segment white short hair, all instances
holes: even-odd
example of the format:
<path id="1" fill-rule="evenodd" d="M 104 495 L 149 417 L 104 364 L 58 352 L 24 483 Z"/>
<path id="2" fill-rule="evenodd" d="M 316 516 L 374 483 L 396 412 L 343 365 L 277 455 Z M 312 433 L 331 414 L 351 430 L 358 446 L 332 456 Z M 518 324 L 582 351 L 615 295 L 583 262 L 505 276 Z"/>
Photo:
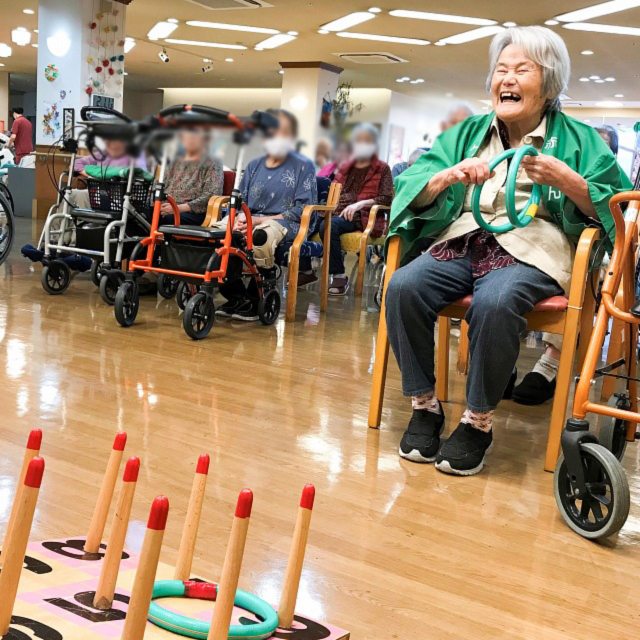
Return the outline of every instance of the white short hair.
<path id="1" fill-rule="evenodd" d="M 557 111 L 561 110 L 560 96 L 567 88 L 569 81 L 571 68 L 568 50 L 562 38 L 550 29 L 539 26 L 523 26 L 510 28 L 500 32 L 495 36 L 490 46 L 490 63 L 487 81 L 487 88 L 490 92 L 492 77 L 502 51 L 511 44 L 522 47 L 530 59 L 542 68 L 542 91 L 549 98 L 548 109 Z"/>
<path id="2" fill-rule="evenodd" d="M 369 134 L 377 146 L 379 139 L 379 132 L 377 128 L 373 125 L 365 122 L 357 124 L 353 129 L 350 136 L 350 140 L 354 142 L 359 133 L 365 132 Z"/>

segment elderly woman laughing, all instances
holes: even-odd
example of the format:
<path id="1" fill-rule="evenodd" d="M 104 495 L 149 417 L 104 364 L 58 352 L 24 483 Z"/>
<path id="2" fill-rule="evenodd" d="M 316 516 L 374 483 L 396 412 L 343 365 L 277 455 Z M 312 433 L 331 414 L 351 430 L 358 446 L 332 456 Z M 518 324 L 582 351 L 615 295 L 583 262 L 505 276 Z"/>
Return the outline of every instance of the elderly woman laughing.
<path id="1" fill-rule="evenodd" d="M 522 27 L 504 30 L 495 37 L 490 48 L 490 71 L 487 83 L 492 98 L 493 114 L 471 117 L 443 133 L 428 152 L 397 180 L 389 233 L 402 236 L 406 260 L 429 238 L 434 239 L 428 251 L 397 271 L 389 283 L 386 305 L 390 342 L 401 369 L 404 394 L 412 398 L 413 414 L 400 443 L 399 455 L 414 462 L 434 462 L 440 471 L 468 476 L 480 472 L 493 441 L 492 414 L 508 388 L 513 386 L 522 330 L 527 326 L 523 316 L 543 299 L 568 291 L 576 239 L 586 226 L 600 225 L 606 234 L 613 234 L 608 202 L 612 194 L 632 188 L 609 149 L 595 130 L 561 113 L 559 97 L 569 84 L 570 62 L 566 46 L 559 36 L 544 27 Z M 434 392 L 434 328 L 439 310 L 468 294 L 474 294 L 468 316 L 471 361 L 467 382 L 467 407 L 459 424 L 441 448 L 440 442 L 445 420 L 441 405 Z M 517 178 L 515 200 L 519 210 L 528 199 L 534 182 L 542 186 L 543 198 L 536 218 L 526 227 L 495 235 L 480 229 L 471 212 L 471 196 L 474 185 L 484 184 L 479 207 L 484 218 L 496 225 L 508 222 L 505 201 L 506 163 L 499 164 L 492 173 L 487 162 L 504 150 L 532 144 L 541 155 L 524 157 Z"/>

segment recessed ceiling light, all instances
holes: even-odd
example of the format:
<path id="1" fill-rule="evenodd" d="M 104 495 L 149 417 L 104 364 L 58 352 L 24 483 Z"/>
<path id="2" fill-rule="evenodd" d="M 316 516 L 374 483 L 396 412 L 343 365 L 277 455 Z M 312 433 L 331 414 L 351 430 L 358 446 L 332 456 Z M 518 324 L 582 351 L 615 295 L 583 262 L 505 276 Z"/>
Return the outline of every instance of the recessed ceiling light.
<path id="1" fill-rule="evenodd" d="M 25 9 L 24 8 L 23 13 L 29 15 L 34 15 L 34 10 L 30 9 Z"/>
<path id="2" fill-rule="evenodd" d="M 284 75 L 285 73 L 284 69 L 282 69 L 277 72 L 281 75 Z"/>
<path id="3" fill-rule="evenodd" d="M 504 29 L 504 27 L 495 25 L 497 26 L 487 26 L 465 32 L 441 39 L 445 44 L 461 44 L 497 34 Z"/>
<path id="4" fill-rule="evenodd" d="M 232 58 L 226 58 L 225 61 L 229 63 L 234 62 L 234 59 Z"/>
<path id="5" fill-rule="evenodd" d="M 180 22 L 176 19 L 174 18 L 171 18 L 167 19 L 167 22 L 174 24 L 178 24 Z"/>
<path id="6" fill-rule="evenodd" d="M 624 94 L 615 94 L 614 97 L 617 98 L 623 98 L 624 96 Z"/>
<path id="7" fill-rule="evenodd" d="M 591 80 L 599 80 L 600 78 L 601 77 L 597 75 L 593 75 L 588 78 Z"/>
<path id="8" fill-rule="evenodd" d="M 420 39 L 378 35 L 349 32 L 340 32 L 336 34 L 338 37 L 368 40 L 403 44 L 426 45 L 430 44 L 430 41 Z"/>
<path id="9" fill-rule="evenodd" d="M 614 77 L 607 77 L 606 76 L 605 81 L 610 82 L 616 81 Z"/>
<path id="10" fill-rule="evenodd" d="M 124 43 L 124 48 L 123 46 L 124 52 L 125 54 L 129 53 L 136 45 L 136 41 L 132 38 L 130 37 L 126 37 Z"/>
<path id="11" fill-rule="evenodd" d="M 0 43 L 0 57 L 10 57 L 12 54 L 12 48 L 6 44 L 4 43 Z"/>
<path id="12" fill-rule="evenodd" d="M 403 83 L 405 82 L 404 78 L 399 78 L 395 81 L 399 83 Z"/>
<path id="13" fill-rule="evenodd" d="M 186 25 L 191 26 L 205 28 L 235 31 L 249 32 L 269 34 L 276 34 L 281 33 L 276 29 L 230 24 L 201 21 L 187 21 Z"/>
<path id="14" fill-rule="evenodd" d="M 600 101 L 595 103 L 595 107 L 610 108 L 623 107 L 624 103 L 617 101 Z"/>
<path id="15" fill-rule="evenodd" d="M 30 43 L 31 39 L 31 33 L 21 26 L 11 31 L 11 38 L 13 42 L 19 46 L 25 46 Z"/>
<path id="16" fill-rule="evenodd" d="M 446 46 L 446 43 L 439 41 L 435 43 L 434 42 L 435 46 Z"/>
<path id="17" fill-rule="evenodd" d="M 621 35 L 640 36 L 640 28 L 604 24 L 576 22 L 576 23 L 563 24 L 563 28 L 571 30 L 585 31 L 590 32 L 605 33 Z"/>
<path id="18" fill-rule="evenodd" d="M 512 27 L 516 27 L 517 25 L 517 23 L 513 22 L 509 21 L 511 22 L 504 22 L 503 25 L 504 26 L 508 28 Z"/>
<path id="19" fill-rule="evenodd" d="M 612 0 L 556 16 L 556 19 L 563 22 L 580 22 L 590 20 L 594 18 L 626 10 L 632 8 L 640 6 L 640 0 Z"/>
<path id="20" fill-rule="evenodd" d="M 6 65 L 4 63 L 0 63 L 0 67 L 4 67 Z"/>
<path id="21" fill-rule="evenodd" d="M 300 34 L 296 31 L 287 31 L 288 35 L 295 36 L 296 36 Z"/>
<path id="22" fill-rule="evenodd" d="M 203 62 L 207 63 L 210 62 L 211 62 L 211 60 L 207 58 L 203 58 Z"/>
<path id="23" fill-rule="evenodd" d="M 296 37 L 292 35 L 288 34 L 278 34 L 270 37 L 258 43 L 255 47 L 256 50 L 274 49 L 275 48 L 288 43 L 296 39 Z"/>
<path id="24" fill-rule="evenodd" d="M 582 82 L 589 82 L 590 80 L 590 78 L 588 77 L 581 77 L 579 80 Z"/>
<path id="25" fill-rule="evenodd" d="M 380 13 L 382 10 L 380 8 L 376 7 L 372 7 L 371 9 L 370 7 L 368 11 L 375 14 Z"/>
<path id="26" fill-rule="evenodd" d="M 605 83 L 605 80 L 601 79 L 599 79 L 594 81 L 597 83 Z"/>
<path id="27" fill-rule="evenodd" d="M 392 10 L 389 15 L 396 17 L 427 20 L 443 22 L 448 22 L 462 24 L 468 24 L 481 26 L 496 25 L 497 21 L 487 19 L 463 16 L 427 12 L 408 10 Z"/>
<path id="28" fill-rule="evenodd" d="M 375 14 L 368 12 L 354 12 L 343 17 L 322 25 L 321 28 L 324 30 L 336 32 L 345 30 L 369 20 L 375 18 Z"/>
<path id="29" fill-rule="evenodd" d="M 545 21 L 545 23 L 543 24 L 550 26 L 554 26 L 559 24 L 559 21 L 557 20 L 552 19 Z"/>
<path id="30" fill-rule="evenodd" d="M 245 50 L 248 48 L 243 45 L 226 44 L 210 42 L 193 41 L 189 40 L 173 39 L 166 39 L 166 43 L 206 47 L 228 49 L 241 50 Z"/>
<path id="31" fill-rule="evenodd" d="M 583 55 L 590 56 L 588 55 L 593 55 L 594 52 L 591 50 L 584 50 L 580 53 Z"/>
<path id="32" fill-rule="evenodd" d="M 152 28 L 147 34 L 147 37 L 151 40 L 157 40 L 167 38 L 177 28 L 176 24 L 164 21 L 155 24 Z"/>
<path id="33" fill-rule="evenodd" d="M 324 35 L 331 33 L 328 30 L 324 29 L 320 29 L 319 28 L 318 33 Z"/>

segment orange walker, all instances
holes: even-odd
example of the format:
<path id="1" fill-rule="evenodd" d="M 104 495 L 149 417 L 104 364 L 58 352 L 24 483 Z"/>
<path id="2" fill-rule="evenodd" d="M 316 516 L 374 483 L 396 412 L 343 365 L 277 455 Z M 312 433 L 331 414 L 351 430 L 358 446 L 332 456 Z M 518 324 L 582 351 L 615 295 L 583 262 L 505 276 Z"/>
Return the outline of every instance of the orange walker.
<path id="1" fill-rule="evenodd" d="M 563 456 L 558 460 L 554 477 L 554 488 L 557 505 L 569 527 L 582 536 L 589 539 L 607 538 L 619 531 L 628 517 L 630 505 L 630 493 L 628 481 L 621 463 L 627 443 L 639 439 L 635 429 L 640 421 L 637 398 L 637 357 L 636 353 L 640 320 L 640 302 L 635 301 L 634 282 L 636 254 L 638 243 L 638 215 L 640 211 L 640 190 L 617 194 L 610 201 L 610 209 L 614 218 L 616 237 L 610 263 L 607 268 L 602 289 L 602 299 L 581 372 L 576 385 L 572 416 L 567 422 L 561 438 Z M 605 366 L 597 368 L 611 318 L 624 323 L 628 353 L 622 358 Z M 603 376 L 611 376 L 625 380 L 625 390 L 614 395 L 608 406 L 589 401 L 589 393 L 596 379 Z M 610 418 L 601 427 L 599 440 L 589 429 L 588 412 Z M 611 373 L 624 364 L 627 375 Z M 620 205 L 625 202 L 630 203 L 624 215 Z"/>

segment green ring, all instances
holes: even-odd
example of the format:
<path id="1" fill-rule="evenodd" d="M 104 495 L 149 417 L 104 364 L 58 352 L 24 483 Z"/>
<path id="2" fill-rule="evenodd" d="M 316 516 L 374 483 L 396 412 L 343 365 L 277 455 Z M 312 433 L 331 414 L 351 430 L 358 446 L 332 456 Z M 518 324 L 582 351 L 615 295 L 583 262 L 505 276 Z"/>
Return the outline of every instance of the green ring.
<path id="1" fill-rule="evenodd" d="M 235 606 L 247 610 L 263 621 L 254 625 L 231 625 L 229 631 L 228 638 L 235 640 L 264 640 L 272 636 L 278 626 L 278 616 L 275 610 L 265 601 L 251 594 L 238 589 L 234 601 Z M 201 621 L 170 612 L 153 601 L 149 610 L 148 619 L 153 624 L 178 635 L 206 640 L 210 629 L 210 622 Z M 185 584 L 178 580 L 155 581 L 151 600 L 169 597 L 185 597 Z"/>
<path id="2" fill-rule="evenodd" d="M 505 150 L 489 162 L 489 167 L 491 171 L 502 162 L 513 157 L 507 176 L 505 194 L 506 205 L 509 222 L 494 226 L 484 220 L 480 211 L 480 197 L 483 185 L 475 185 L 472 195 L 472 213 L 478 225 L 483 229 L 491 233 L 501 233 L 510 231 L 517 227 L 522 229 L 534 219 L 528 212 L 532 206 L 536 211 L 541 201 L 542 189 L 536 182 L 533 186 L 531 196 L 522 210 L 518 211 L 515 204 L 516 180 L 522 158 L 527 155 L 535 156 L 539 153 L 532 145 L 526 145 L 520 148 Z"/>

